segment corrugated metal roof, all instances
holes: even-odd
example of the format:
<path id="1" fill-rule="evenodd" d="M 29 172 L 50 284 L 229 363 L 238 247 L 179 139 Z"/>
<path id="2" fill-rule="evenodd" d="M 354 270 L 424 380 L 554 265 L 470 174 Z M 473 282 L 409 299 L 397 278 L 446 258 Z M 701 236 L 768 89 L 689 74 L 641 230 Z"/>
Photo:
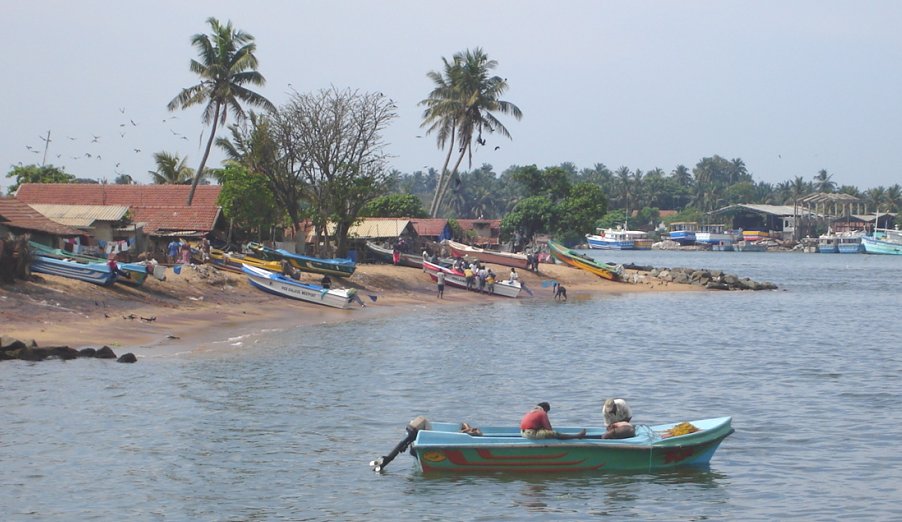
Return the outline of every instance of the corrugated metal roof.
<path id="1" fill-rule="evenodd" d="M 371 219 L 365 218 L 358 224 L 350 227 L 348 236 L 354 238 L 361 238 L 372 239 L 398 237 L 402 233 L 410 226 L 410 221 L 405 219 Z"/>
<path id="2" fill-rule="evenodd" d="M 113 222 L 122 220 L 128 212 L 129 207 L 116 205 L 111 206 L 93 205 L 36 204 L 29 205 L 44 216 L 52 220 L 65 225 L 82 228 L 91 227 L 95 221 L 104 221 Z"/>
<path id="3" fill-rule="evenodd" d="M 735 204 L 707 213 L 710 214 L 715 214 L 733 212 L 740 209 L 744 209 L 766 214 L 770 214 L 778 216 L 808 215 L 813 214 L 800 207 L 796 207 L 785 205 L 749 204 Z"/>

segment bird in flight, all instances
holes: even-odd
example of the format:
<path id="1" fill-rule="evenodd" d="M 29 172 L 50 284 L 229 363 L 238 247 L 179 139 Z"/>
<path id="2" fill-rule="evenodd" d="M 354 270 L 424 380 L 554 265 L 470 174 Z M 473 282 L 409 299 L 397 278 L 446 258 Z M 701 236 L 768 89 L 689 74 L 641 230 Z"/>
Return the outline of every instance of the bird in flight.
<path id="1" fill-rule="evenodd" d="M 182 140 L 188 140 L 188 137 L 183 135 L 181 137 Z"/>
<path id="2" fill-rule="evenodd" d="M 93 156 L 89 153 L 85 153 L 84 156 L 88 158 L 90 158 Z"/>
<path id="3" fill-rule="evenodd" d="M 496 150 L 496 151 L 500 149 L 500 146 L 495 146 L 494 150 Z"/>
<path id="4" fill-rule="evenodd" d="M 137 126 L 137 124 L 131 119 L 129 120 L 133 126 Z"/>
<path id="5" fill-rule="evenodd" d="M 135 153 L 140 153 L 141 151 L 141 149 L 137 148 L 134 149 Z"/>
<path id="6" fill-rule="evenodd" d="M 101 136 L 93 135 L 92 134 L 93 138 L 91 142 L 92 143 L 97 143 Z"/>
<path id="7" fill-rule="evenodd" d="M 74 141 L 78 139 L 75 137 L 67 136 L 68 139 L 72 141 Z"/>
<path id="8" fill-rule="evenodd" d="M 28 145 L 26 145 L 25 148 L 30 151 L 31 149 L 32 151 L 32 146 Z"/>
<path id="9" fill-rule="evenodd" d="M 124 107 L 120 107 L 122 108 L 119 108 L 119 112 L 122 114 L 126 113 L 125 112 L 125 108 Z"/>

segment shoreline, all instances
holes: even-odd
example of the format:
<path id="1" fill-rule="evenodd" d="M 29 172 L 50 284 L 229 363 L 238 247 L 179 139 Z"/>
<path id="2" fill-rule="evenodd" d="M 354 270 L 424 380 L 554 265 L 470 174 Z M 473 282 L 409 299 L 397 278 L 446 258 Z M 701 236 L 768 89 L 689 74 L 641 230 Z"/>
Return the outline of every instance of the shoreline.
<path id="1" fill-rule="evenodd" d="M 446 286 L 444 299 L 437 299 L 435 284 L 428 275 L 419 269 L 384 264 L 361 264 L 350 278 L 334 278 L 334 285 L 357 288 L 366 307 L 341 310 L 266 294 L 250 286 L 244 275 L 219 271 L 208 265 L 183 267 L 178 276 L 168 269 L 166 282 L 148 278 L 143 287 L 135 288 L 117 284 L 111 288 L 40 273 L 36 281 L 21 281 L 0 287 L 0 335 L 36 342 L 40 347 L 65 346 L 76 348 L 109 346 L 119 355 L 130 351 L 141 359 L 248 349 L 241 340 L 267 331 L 358 320 L 363 318 L 413 313 L 425 306 L 456 306 L 507 299 L 503 297 L 493 297 Z M 541 264 L 539 273 L 518 270 L 521 279 L 534 293 L 533 297 L 525 295 L 517 299 L 554 299 L 547 280 L 555 280 L 566 286 L 569 296 L 660 292 L 705 291 L 697 286 L 658 282 L 627 283 L 606 281 L 586 272 L 557 264 Z M 509 267 L 488 264 L 499 275 L 508 274 Z M 317 274 L 303 274 L 304 280 L 319 281 Z"/>

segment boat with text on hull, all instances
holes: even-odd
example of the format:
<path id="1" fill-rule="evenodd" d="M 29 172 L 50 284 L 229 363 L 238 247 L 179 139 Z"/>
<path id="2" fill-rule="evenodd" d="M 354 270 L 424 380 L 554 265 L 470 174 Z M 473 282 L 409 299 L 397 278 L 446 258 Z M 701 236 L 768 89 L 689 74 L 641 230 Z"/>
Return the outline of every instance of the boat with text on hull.
<path id="1" fill-rule="evenodd" d="M 277 273 L 244 264 L 241 271 L 246 274 L 251 285 L 267 293 L 340 309 L 349 309 L 354 301 L 363 304 L 357 295 L 356 289 L 331 289 L 318 285 L 295 280 Z"/>

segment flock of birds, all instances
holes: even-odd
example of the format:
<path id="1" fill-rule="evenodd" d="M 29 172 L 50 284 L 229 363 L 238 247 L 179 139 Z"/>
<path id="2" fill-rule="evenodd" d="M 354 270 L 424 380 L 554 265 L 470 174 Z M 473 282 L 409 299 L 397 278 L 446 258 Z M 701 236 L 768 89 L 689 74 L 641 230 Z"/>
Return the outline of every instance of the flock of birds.
<path id="1" fill-rule="evenodd" d="M 87 137 L 82 138 L 69 135 L 64 137 L 71 146 L 59 148 L 75 149 L 80 141 L 89 147 L 83 148 L 83 152 L 71 154 L 53 151 L 54 147 L 52 145 L 55 140 L 50 130 L 46 135 L 38 136 L 44 144 L 40 145 L 25 144 L 25 149 L 32 154 L 39 155 L 43 154 L 42 165 L 55 159 L 62 163 L 87 160 L 102 161 L 104 156 L 97 149 L 110 141 L 100 134 L 91 134 Z M 131 131 L 139 128 L 141 122 L 136 122 L 132 117 L 126 116 L 126 107 L 119 107 L 118 111 L 121 118 L 117 131 L 119 140 L 125 140 Z M 188 141 L 189 137 L 174 130 L 167 122 L 178 119 L 177 114 L 162 119 L 162 122 L 173 136 L 183 141 Z M 121 168 L 123 161 L 116 161 L 113 170 L 116 176 L 129 176 Z M 93 171 L 69 172 L 77 175 L 92 178 L 95 174 L 94 167 L 90 167 Z M 132 146 L 128 152 L 139 155 L 144 149 Z M 152 168 L 153 164 L 146 167 Z M 22 166 L 21 160 L 18 164 Z M 122 150 L 127 150 L 122 146 Z"/>

